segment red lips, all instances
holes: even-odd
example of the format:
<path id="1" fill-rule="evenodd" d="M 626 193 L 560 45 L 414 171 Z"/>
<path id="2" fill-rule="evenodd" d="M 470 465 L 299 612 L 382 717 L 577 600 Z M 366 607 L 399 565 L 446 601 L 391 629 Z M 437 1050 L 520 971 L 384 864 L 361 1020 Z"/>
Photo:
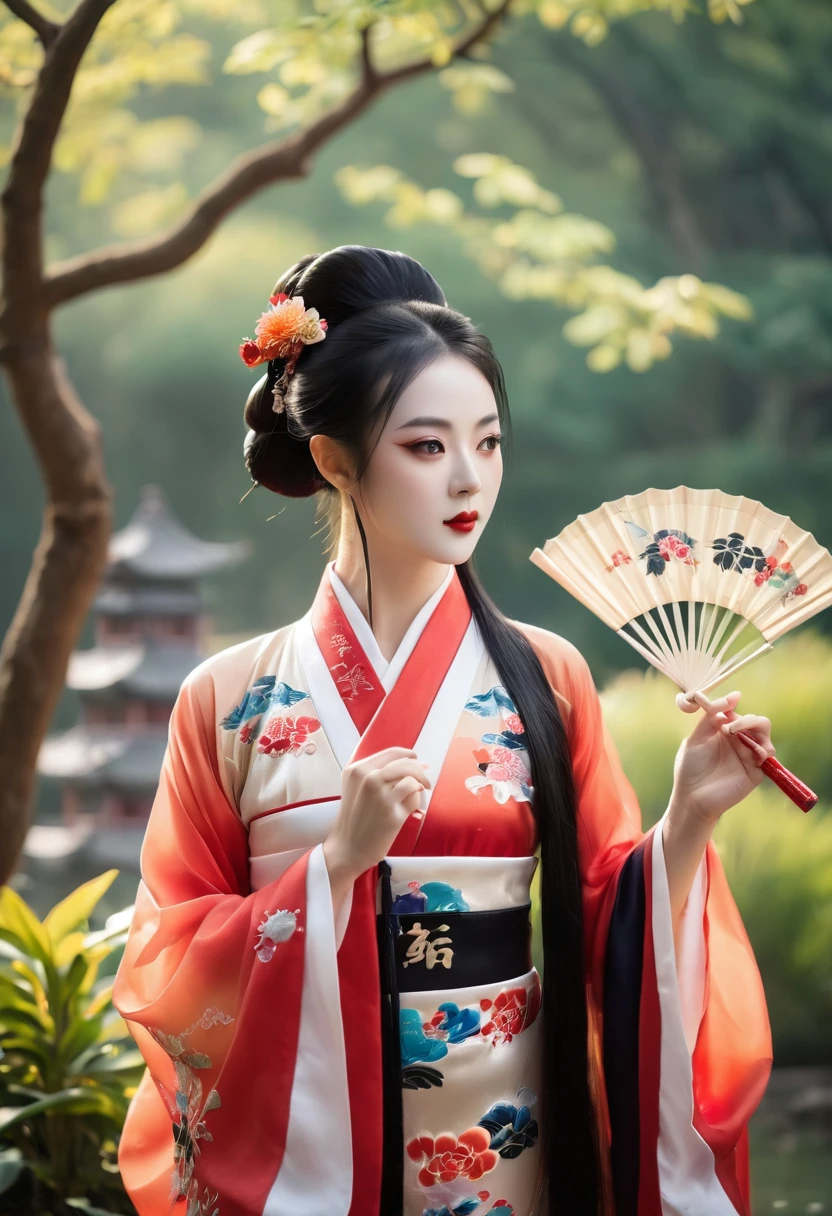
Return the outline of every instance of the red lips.
<path id="1" fill-rule="evenodd" d="M 457 531 L 464 532 L 469 532 L 473 529 L 478 517 L 478 511 L 472 511 L 468 512 L 461 512 L 451 519 L 443 521 L 445 525 L 450 527 Z"/>

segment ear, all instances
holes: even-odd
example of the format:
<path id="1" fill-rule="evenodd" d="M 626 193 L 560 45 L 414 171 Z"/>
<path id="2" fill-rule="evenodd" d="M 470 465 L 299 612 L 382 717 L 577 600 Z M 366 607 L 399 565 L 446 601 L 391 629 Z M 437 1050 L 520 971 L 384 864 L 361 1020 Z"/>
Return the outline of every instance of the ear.
<path id="1" fill-rule="evenodd" d="M 343 492 L 348 492 L 354 483 L 355 477 L 352 458 L 344 445 L 331 437 L 316 433 L 310 439 L 309 443 L 311 455 L 321 475 L 332 485 Z"/>

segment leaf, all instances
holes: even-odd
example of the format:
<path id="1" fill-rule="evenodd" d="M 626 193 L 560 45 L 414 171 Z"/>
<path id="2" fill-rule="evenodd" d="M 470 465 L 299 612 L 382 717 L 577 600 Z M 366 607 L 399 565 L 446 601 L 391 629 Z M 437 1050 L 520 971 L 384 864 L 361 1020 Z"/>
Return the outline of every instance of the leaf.
<path id="1" fill-rule="evenodd" d="M 599 373 L 606 373 L 613 370 L 621 364 L 622 352 L 616 345 L 602 343 L 589 352 L 586 359 L 587 366 L 593 371 Z"/>
<path id="2" fill-rule="evenodd" d="M 421 1064 L 407 1065 L 402 1071 L 402 1089 L 428 1089 L 434 1087 L 442 1087 L 444 1082 L 443 1074 L 437 1070 Z"/>
<path id="3" fill-rule="evenodd" d="M 25 1038 L 29 1036 L 28 1032 L 32 1031 L 38 1036 L 43 1037 L 49 1033 L 49 1027 L 45 1025 L 44 1020 L 37 1016 L 36 1012 L 16 1007 L 4 1002 L 2 1015 L 4 1032 L 8 1031 L 14 1034 L 20 1035 Z"/>
<path id="4" fill-rule="evenodd" d="M 0 1194 L 7 1190 L 15 1183 L 22 1172 L 27 1166 L 20 1149 L 14 1148 L 0 1150 Z"/>
<path id="5" fill-rule="evenodd" d="M 223 65 L 222 72 L 238 75 L 269 71 L 293 53 L 281 31 L 274 29 L 264 29 L 246 37 L 233 46 Z"/>
<path id="6" fill-rule="evenodd" d="M 144 1056 L 137 1050 L 119 1053 L 111 1052 L 96 1061 L 94 1067 L 85 1068 L 78 1075 L 93 1078 L 104 1077 L 122 1072 L 129 1072 L 139 1069 L 143 1070 L 145 1066 Z"/>
<path id="7" fill-rule="evenodd" d="M 117 1216 L 117 1214 L 101 1208 L 93 1206 L 84 1198 L 70 1198 L 65 1201 L 67 1205 L 77 1209 L 85 1216 Z"/>
<path id="8" fill-rule="evenodd" d="M 291 102 L 291 96 L 287 89 L 275 82 L 270 82 L 258 91 L 257 96 L 258 105 L 267 114 L 273 117 L 282 117 Z"/>
<path id="9" fill-rule="evenodd" d="M 22 943 L 24 951 L 38 959 L 48 968 L 52 968 L 52 953 L 49 935 L 30 907 L 10 886 L 6 885 L 0 891 L 0 927 L 16 937 Z"/>
<path id="10" fill-rule="evenodd" d="M 7 1107 L 0 1109 L 0 1133 L 5 1133 L 12 1127 L 31 1119 L 41 1114 L 59 1112 L 76 1115 L 89 1114 L 102 1114 L 114 1117 L 118 1114 L 117 1109 L 111 1098 L 99 1088 L 77 1086 L 46 1095 L 42 1099 L 19 1108 Z"/>

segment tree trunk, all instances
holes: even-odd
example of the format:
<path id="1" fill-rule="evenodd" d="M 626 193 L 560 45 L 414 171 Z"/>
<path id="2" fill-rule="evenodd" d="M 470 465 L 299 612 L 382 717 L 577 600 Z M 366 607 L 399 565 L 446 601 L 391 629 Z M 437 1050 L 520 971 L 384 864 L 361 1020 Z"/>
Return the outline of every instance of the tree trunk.
<path id="1" fill-rule="evenodd" d="M 63 688 L 67 663 L 93 598 L 106 557 L 111 525 L 111 496 L 103 465 L 99 428 L 78 400 L 44 326 L 40 339 L 4 340 L 0 350 L 11 392 L 42 468 L 47 494 L 41 534 L 21 599 L 0 653 L 0 883 L 6 883 L 15 870 L 28 828 L 38 750 Z"/>

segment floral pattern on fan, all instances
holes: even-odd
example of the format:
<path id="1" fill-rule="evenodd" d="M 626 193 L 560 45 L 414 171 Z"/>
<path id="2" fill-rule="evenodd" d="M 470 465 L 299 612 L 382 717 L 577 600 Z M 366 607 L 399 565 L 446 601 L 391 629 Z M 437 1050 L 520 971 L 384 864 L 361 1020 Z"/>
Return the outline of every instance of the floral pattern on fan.
<path id="1" fill-rule="evenodd" d="M 794 597 L 805 595 L 809 586 L 802 582 L 790 562 L 777 555 L 778 550 L 787 551 L 789 547 L 781 539 L 774 553 L 767 554 L 758 546 L 747 546 L 743 533 L 733 532 L 726 537 L 716 538 L 710 547 L 715 551 L 714 563 L 725 571 L 734 571 L 752 579 L 757 588 L 767 584 L 769 588 L 783 592 L 783 603 Z"/>
<path id="2" fill-rule="evenodd" d="M 678 529 L 663 529 L 654 533 L 653 538 L 639 555 L 639 559 L 646 561 L 646 573 L 650 575 L 661 576 L 669 563 L 676 561 L 688 566 L 695 566 L 699 564 L 693 553 L 697 542 L 685 532 Z"/>

